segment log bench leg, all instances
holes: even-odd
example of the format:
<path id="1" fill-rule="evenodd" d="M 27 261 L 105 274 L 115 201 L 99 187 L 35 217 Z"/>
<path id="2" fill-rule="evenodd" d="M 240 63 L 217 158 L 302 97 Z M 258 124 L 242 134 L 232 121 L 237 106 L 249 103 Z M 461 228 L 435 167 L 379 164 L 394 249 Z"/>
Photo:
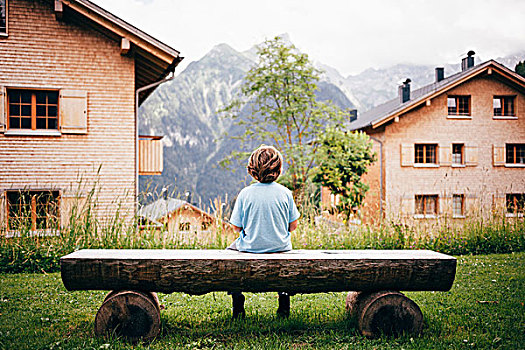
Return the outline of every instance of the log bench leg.
<path id="1" fill-rule="evenodd" d="M 146 296 L 153 302 L 160 312 L 161 309 L 164 309 L 164 306 L 161 306 L 160 301 L 156 292 L 135 291 L 134 292 L 142 294 Z M 117 291 L 112 291 L 107 294 L 103 302 L 103 303 L 116 294 L 122 292 L 122 290 L 115 290 Z"/>
<path id="2" fill-rule="evenodd" d="M 421 311 L 417 304 L 400 292 L 394 291 L 381 291 L 377 292 L 350 292 L 346 299 L 346 308 L 351 318 L 356 318 L 359 331 L 365 336 L 373 338 L 380 336 L 381 334 L 397 336 L 403 333 L 412 334 L 416 335 L 420 333 L 423 325 L 423 316 Z"/>
<path id="3" fill-rule="evenodd" d="M 232 296 L 232 319 L 243 318 L 244 318 L 246 314 L 244 306 L 245 298 L 245 296 L 240 292 L 233 292 L 229 294 L 233 295 Z"/>
<path id="4" fill-rule="evenodd" d="M 280 292 L 279 291 L 278 296 L 279 297 L 277 315 L 282 318 L 288 318 L 290 314 L 290 296 L 288 293 Z"/>
<path id="5" fill-rule="evenodd" d="M 160 307 L 155 293 L 136 291 L 113 291 L 107 295 L 95 318 L 95 334 L 99 335 L 103 335 L 107 333 L 114 333 L 127 339 L 133 342 L 140 340 L 149 341 L 156 337 L 160 331 Z"/>

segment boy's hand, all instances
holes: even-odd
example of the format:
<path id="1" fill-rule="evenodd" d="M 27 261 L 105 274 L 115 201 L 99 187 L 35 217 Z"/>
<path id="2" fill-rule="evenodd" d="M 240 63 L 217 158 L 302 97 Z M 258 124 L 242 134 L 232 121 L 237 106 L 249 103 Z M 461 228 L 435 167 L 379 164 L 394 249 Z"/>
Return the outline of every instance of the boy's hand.
<path id="1" fill-rule="evenodd" d="M 289 224 L 288 231 L 291 232 L 295 230 L 297 228 L 298 224 L 298 220 L 296 220 L 294 221 Z"/>

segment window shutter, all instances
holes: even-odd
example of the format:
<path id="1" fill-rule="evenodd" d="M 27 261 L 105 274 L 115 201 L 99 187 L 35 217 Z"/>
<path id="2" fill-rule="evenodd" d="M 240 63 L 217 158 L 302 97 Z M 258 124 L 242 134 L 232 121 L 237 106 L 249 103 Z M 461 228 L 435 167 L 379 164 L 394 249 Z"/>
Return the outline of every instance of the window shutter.
<path id="1" fill-rule="evenodd" d="M 60 91 L 60 99 L 59 103 L 60 109 L 60 128 L 62 133 L 81 134 L 87 134 L 87 92 L 82 90 L 74 90 L 64 89 Z"/>
<path id="2" fill-rule="evenodd" d="M 410 216 L 414 214 L 415 210 L 414 209 L 415 204 L 415 200 L 413 196 L 403 196 L 401 200 L 401 211 L 402 215 L 406 216 Z"/>
<path id="3" fill-rule="evenodd" d="M 413 166 L 414 164 L 414 145 L 412 144 L 401 144 L 401 166 Z"/>
<path id="4" fill-rule="evenodd" d="M 478 215 L 481 211 L 480 199 L 476 197 L 477 196 L 471 194 L 467 194 L 465 197 L 464 204 L 464 214 L 465 216 L 469 216 L 469 214 L 474 214 Z"/>
<path id="5" fill-rule="evenodd" d="M 84 219 L 85 214 L 82 209 L 85 207 L 87 197 L 85 193 L 78 192 L 80 193 L 61 193 L 60 198 L 60 227 L 67 227 L 69 223 L 71 216 L 75 212 L 78 218 Z"/>
<path id="6" fill-rule="evenodd" d="M 7 99 L 6 90 L 4 86 L 0 86 L 0 132 L 4 132 L 6 128 L 7 116 Z"/>
<path id="7" fill-rule="evenodd" d="M 448 216 L 452 216 L 453 212 L 452 207 L 452 198 L 449 194 L 449 196 L 445 195 L 443 195 L 438 197 L 438 214 L 446 215 Z"/>
<path id="8" fill-rule="evenodd" d="M 452 145 L 441 145 L 440 143 L 439 148 L 439 164 L 442 166 L 450 166 L 452 162 Z"/>
<path id="9" fill-rule="evenodd" d="M 478 164 L 478 148 L 475 146 L 470 146 L 466 145 L 464 146 L 465 160 L 465 165 L 468 166 L 477 166 Z"/>
<path id="10" fill-rule="evenodd" d="M 497 193 L 493 195 L 493 212 L 498 213 L 504 213 L 506 210 L 506 198 L 505 194 Z"/>
<path id="11" fill-rule="evenodd" d="M 60 198 L 60 228 L 65 227 L 68 225 L 68 221 L 70 218 L 72 214 L 75 201 L 75 198 L 72 196 L 62 195 Z"/>
<path id="12" fill-rule="evenodd" d="M 503 145 L 493 145 L 493 165 L 496 166 L 504 166 L 505 164 L 505 146 Z"/>

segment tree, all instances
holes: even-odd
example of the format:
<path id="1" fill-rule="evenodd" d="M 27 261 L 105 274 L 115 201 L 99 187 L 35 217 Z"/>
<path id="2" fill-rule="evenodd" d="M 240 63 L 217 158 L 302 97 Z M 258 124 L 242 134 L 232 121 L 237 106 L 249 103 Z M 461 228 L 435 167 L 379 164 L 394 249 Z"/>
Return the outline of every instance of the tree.
<path id="1" fill-rule="evenodd" d="M 520 75 L 524 77 L 525 77 L 525 61 L 520 61 L 522 62 L 518 62 L 515 67 L 515 72 Z"/>
<path id="2" fill-rule="evenodd" d="M 244 127 L 242 134 L 236 137 L 245 145 L 252 145 L 256 142 L 272 144 L 282 152 L 287 170 L 282 182 L 294 191 L 297 200 L 301 202 L 302 189 L 307 182 L 314 166 L 318 143 L 313 142 L 329 127 L 337 128 L 342 126 L 343 114 L 339 108 L 328 102 L 317 101 L 315 94 L 320 71 L 314 68 L 307 55 L 298 51 L 295 46 L 285 43 L 279 36 L 274 39 L 266 41 L 258 47 L 258 64 L 248 71 L 241 88 L 241 96 L 230 103 L 223 111 L 227 117 L 233 118 L 236 124 Z M 222 164 L 226 164 L 234 158 L 246 159 L 248 152 L 236 152 L 232 153 Z M 249 112 L 247 116 L 240 113 L 244 106 L 249 106 Z"/>
<path id="3" fill-rule="evenodd" d="M 366 134 L 361 132 L 345 132 L 339 129 L 334 128 L 330 128 L 320 136 L 319 140 L 318 157 L 319 165 L 315 172 L 313 181 L 329 188 L 333 194 L 339 195 L 339 202 L 336 207 L 338 211 L 343 213 L 348 221 L 355 209 L 361 205 L 369 186 L 362 182 L 362 176 L 367 172 L 367 168 L 371 163 L 375 161 L 375 155 L 372 149 L 372 144 Z"/>

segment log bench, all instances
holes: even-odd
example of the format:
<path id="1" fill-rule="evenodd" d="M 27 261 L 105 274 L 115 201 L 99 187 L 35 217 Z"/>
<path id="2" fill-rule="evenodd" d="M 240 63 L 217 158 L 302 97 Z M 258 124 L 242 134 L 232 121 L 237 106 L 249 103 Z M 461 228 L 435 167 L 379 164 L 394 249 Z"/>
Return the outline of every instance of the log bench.
<path id="1" fill-rule="evenodd" d="M 95 333 L 100 334 L 114 331 L 131 340 L 155 338 L 160 330 L 160 308 L 155 292 L 169 293 L 178 292 L 199 295 L 215 291 L 238 292 L 285 292 L 289 294 L 350 291 L 346 301 L 346 307 L 351 316 L 356 318 L 359 331 L 366 336 L 373 337 L 380 334 L 419 333 L 422 327 L 423 317 L 418 305 L 398 291 L 448 291 L 452 287 L 456 270 L 456 258 L 429 250 L 295 250 L 283 253 L 253 254 L 227 250 L 80 250 L 61 258 L 61 276 L 66 290 L 110 290 L 95 318 Z"/>

